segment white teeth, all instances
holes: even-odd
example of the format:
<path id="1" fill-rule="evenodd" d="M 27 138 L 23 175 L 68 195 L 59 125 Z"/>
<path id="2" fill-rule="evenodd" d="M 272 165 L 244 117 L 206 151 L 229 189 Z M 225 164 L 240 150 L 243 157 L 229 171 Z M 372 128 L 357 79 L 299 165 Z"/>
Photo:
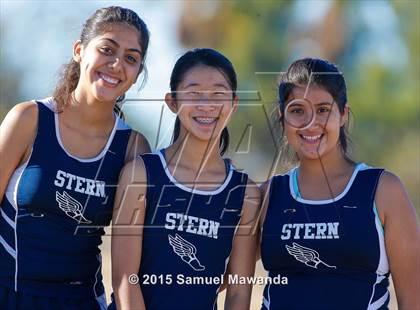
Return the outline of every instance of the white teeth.
<path id="1" fill-rule="evenodd" d="M 108 76 L 102 73 L 100 73 L 100 77 L 107 82 L 111 84 L 115 84 L 114 85 L 118 84 L 119 80 Z"/>
<path id="2" fill-rule="evenodd" d="M 212 118 L 206 117 L 208 118 L 200 117 L 195 117 L 195 120 L 200 123 L 206 124 L 210 124 L 214 122 L 216 119 L 217 118 Z"/>
<path id="3" fill-rule="evenodd" d="M 312 136 L 306 136 L 302 135 L 302 137 L 306 140 L 314 141 L 322 137 L 320 136 L 322 135 Z"/>

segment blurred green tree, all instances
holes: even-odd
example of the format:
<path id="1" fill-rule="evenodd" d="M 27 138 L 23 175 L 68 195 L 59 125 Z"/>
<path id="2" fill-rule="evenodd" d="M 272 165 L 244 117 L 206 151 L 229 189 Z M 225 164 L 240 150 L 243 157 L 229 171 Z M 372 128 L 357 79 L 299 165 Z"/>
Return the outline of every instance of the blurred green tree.
<path id="1" fill-rule="evenodd" d="M 278 134 L 271 134 L 277 125 L 267 121 L 272 119 L 272 105 L 277 99 L 278 72 L 285 70 L 292 60 L 305 56 L 322 57 L 338 64 L 342 69 L 348 84 L 348 96 L 353 115 L 352 125 L 353 155 L 356 160 L 362 160 L 372 165 L 384 166 L 398 174 L 406 184 L 415 206 L 420 210 L 419 183 L 420 160 L 419 155 L 419 105 L 420 3 L 413 1 L 394 1 L 385 3 L 397 17 L 398 27 L 396 31 L 408 51 L 408 60 L 397 66 L 390 66 L 363 53 L 363 41 L 366 37 L 366 26 L 363 22 L 360 12 L 364 3 L 357 1 L 331 1 L 324 14 L 317 22 L 305 23 L 305 15 L 298 12 L 296 2 L 288 1 L 184 1 L 183 10 L 178 29 L 180 42 L 187 48 L 200 47 L 211 47 L 219 50 L 230 58 L 237 69 L 240 89 L 241 105 L 230 126 L 234 134 L 230 156 L 241 165 L 245 166 L 257 181 L 263 181 L 272 173 L 281 171 L 285 167 L 276 167 L 274 155 L 277 149 Z"/>

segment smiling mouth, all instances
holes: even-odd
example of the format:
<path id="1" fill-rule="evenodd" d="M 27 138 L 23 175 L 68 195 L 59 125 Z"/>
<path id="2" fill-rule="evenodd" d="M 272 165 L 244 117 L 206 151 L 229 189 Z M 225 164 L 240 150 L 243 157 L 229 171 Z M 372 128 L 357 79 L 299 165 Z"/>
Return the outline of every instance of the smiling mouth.
<path id="1" fill-rule="evenodd" d="M 100 78 L 101 79 L 108 84 L 114 86 L 118 85 L 121 81 L 121 80 L 111 77 L 103 73 L 98 73 L 98 74 Z"/>
<path id="2" fill-rule="evenodd" d="M 324 135 L 325 134 L 313 135 L 305 135 L 299 134 L 299 135 L 305 142 L 313 144 L 315 143 L 319 143 L 323 137 Z"/>
<path id="3" fill-rule="evenodd" d="M 210 125 L 216 123 L 216 122 L 218 118 L 214 117 L 193 117 L 194 120 L 198 123 L 202 125 Z"/>

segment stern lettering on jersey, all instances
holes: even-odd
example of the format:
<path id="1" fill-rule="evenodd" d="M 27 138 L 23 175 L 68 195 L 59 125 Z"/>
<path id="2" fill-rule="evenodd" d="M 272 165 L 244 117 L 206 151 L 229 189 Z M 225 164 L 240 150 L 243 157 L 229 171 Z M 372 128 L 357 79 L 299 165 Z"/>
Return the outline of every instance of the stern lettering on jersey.
<path id="1" fill-rule="evenodd" d="M 282 231 L 281 240 L 297 239 L 339 239 L 339 235 L 338 230 L 339 222 L 330 222 L 326 223 L 301 223 L 287 224 L 283 224 Z"/>
<path id="2" fill-rule="evenodd" d="M 106 197 L 105 192 L 105 181 L 99 181 L 85 178 L 75 175 L 59 170 L 58 170 L 56 174 L 56 179 L 55 177 L 54 185 L 58 187 L 64 187 L 68 190 L 73 190 L 77 192 L 104 198 Z"/>
<path id="3" fill-rule="evenodd" d="M 205 236 L 211 238 L 218 239 L 218 230 L 220 226 L 220 223 L 215 221 L 182 214 L 180 213 L 166 213 L 166 219 L 165 228 L 171 230 L 185 231 L 189 233 Z"/>

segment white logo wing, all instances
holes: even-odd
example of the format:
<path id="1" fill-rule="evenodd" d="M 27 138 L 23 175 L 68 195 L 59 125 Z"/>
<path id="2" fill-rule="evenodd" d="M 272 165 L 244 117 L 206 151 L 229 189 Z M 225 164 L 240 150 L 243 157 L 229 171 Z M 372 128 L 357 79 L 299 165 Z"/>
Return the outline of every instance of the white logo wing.
<path id="1" fill-rule="evenodd" d="M 72 197 L 65 191 L 64 190 L 62 195 L 57 190 L 56 193 L 56 200 L 60 209 L 66 213 L 66 215 L 70 217 L 80 223 L 87 224 L 93 223 L 92 222 L 88 220 L 82 215 L 83 207 L 77 200 Z"/>
<path id="2" fill-rule="evenodd" d="M 197 271 L 201 271 L 205 269 L 205 268 L 200 262 L 196 256 L 197 250 L 195 246 L 181 237 L 177 234 L 175 234 L 175 237 L 168 235 L 169 244 L 170 244 L 174 252 L 186 263 L 192 268 Z"/>
<path id="3" fill-rule="evenodd" d="M 290 255 L 294 256 L 294 258 L 300 262 L 301 262 L 310 267 L 317 269 L 319 264 L 321 264 L 329 268 L 334 268 L 334 269 L 338 268 L 335 266 L 331 266 L 319 259 L 319 253 L 316 251 L 312 249 L 305 247 L 293 242 L 293 246 L 291 246 L 285 245 L 285 246 L 287 250 Z"/>

